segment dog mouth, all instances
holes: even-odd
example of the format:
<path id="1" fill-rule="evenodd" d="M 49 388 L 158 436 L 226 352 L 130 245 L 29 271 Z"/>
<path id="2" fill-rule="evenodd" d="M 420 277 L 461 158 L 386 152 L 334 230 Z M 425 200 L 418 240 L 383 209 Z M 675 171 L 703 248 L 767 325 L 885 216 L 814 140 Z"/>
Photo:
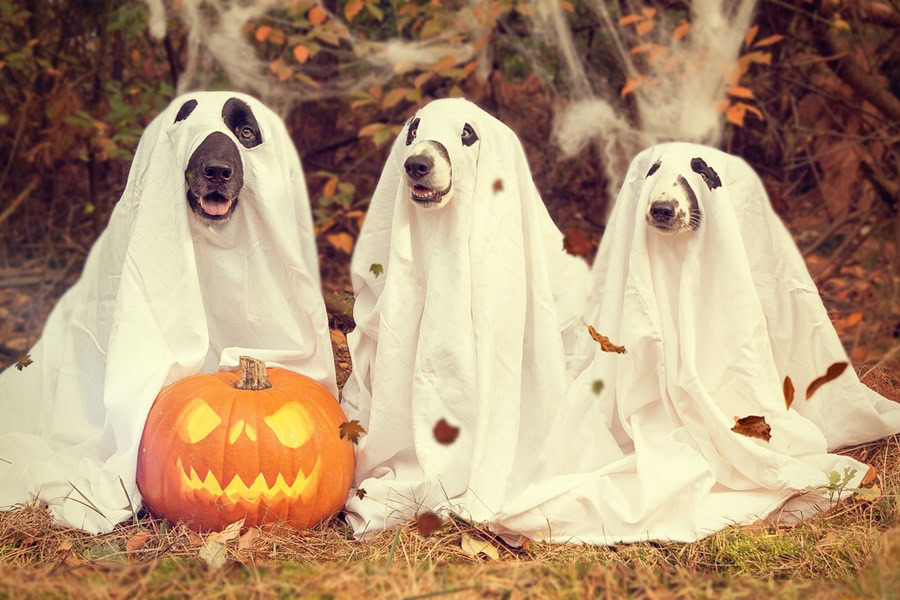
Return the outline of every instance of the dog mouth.
<path id="1" fill-rule="evenodd" d="M 419 204 L 427 205 L 439 203 L 441 200 L 450 190 L 449 185 L 446 190 L 441 191 L 434 188 L 419 184 L 411 185 L 411 200 Z"/>
<path id="2" fill-rule="evenodd" d="M 193 201 L 191 203 L 203 217 L 213 221 L 222 221 L 228 218 L 235 203 L 235 199 L 226 196 L 220 192 L 216 191 L 211 192 L 203 196 L 197 196 L 192 191 L 188 191 L 189 199 Z"/>

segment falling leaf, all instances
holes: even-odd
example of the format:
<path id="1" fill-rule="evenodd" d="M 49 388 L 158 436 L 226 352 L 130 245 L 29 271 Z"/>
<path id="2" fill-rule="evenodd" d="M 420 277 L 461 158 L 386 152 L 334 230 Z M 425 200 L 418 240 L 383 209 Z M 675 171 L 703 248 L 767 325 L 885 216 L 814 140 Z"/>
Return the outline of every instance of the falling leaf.
<path id="1" fill-rule="evenodd" d="M 238 546 L 239 550 L 246 550 L 251 548 L 256 540 L 261 537 L 262 533 L 260 529 L 256 527 L 247 530 L 239 539 Z"/>
<path id="2" fill-rule="evenodd" d="M 498 193 L 504 189 L 503 183 L 502 179 L 497 178 L 493 184 L 492 188 L 494 193 Z"/>
<path id="3" fill-rule="evenodd" d="M 263 25 L 256 29 L 255 36 L 256 41 L 261 42 L 265 41 L 268 37 L 272 29 L 270 26 Z"/>
<path id="4" fill-rule="evenodd" d="M 308 59 L 310 55 L 309 47 L 299 44 L 293 48 L 293 55 L 299 63 L 305 63 Z"/>
<path id="5" fill-rule="evenodd" d="M 806 391 L 806 399 L 809 400 L 814 393 L 823 385 L 834 380 L 842 374 L 848 366 L 849 362 L 842 361 L 833 364 L 829 366 L 825 374 L 817 378 L 810 383 Z"/>
<path id="6" fill-rule="evenodd" d="M 576 226 L 570 226 L 567 230 L 563 240 L 563 246 L 567 253 L 577 256 L 584 256 L 588 254 L 594 249 L 590 239 L 586 233 Z"/>
<path id="7" fill-rule="evenodd" d="M 374 274 L 376 279 L 385 271 L 382 265 L 378 263 L 373 263 L 370 267 L 370 272 Z"/>
<path id="8" fill-rule="evenodd" d="M 340 439 L 348 438 L 346 439 L 354 444 L 358 444 L 359 436 L 367 432 L 360 424 L 358 420 L 353 420 L 342 423 L 339 427 Z"/>
<path id="9" fill-rule="evenodd" d="M 363 6 L 362 0 L 349 0 L 344 7 L 344 15 L 348 22 L 352 22 L 356 15 L 362 10 Z"/>
<path id="10" fill-rule="evenodd" d="M 17 370 L 21 371 L 25 368 L 34 363 L 32 359 L 31 360 L 30 354 L 25 354 L 20 357 L 15 365 Z"/>
<path id="11" fill-rule="evenodd" d="M 367 494 L 366 490 L 362 488 L 358 488 L 355 493 L 354 495 L 361 500 L 365 498 Z"/>
<path id="12" fill-rule="evenodd" d="M 310 23 L 314 26 L 320 25 L 325 21 L 327 17 L 326 13 L 320 6 L 316 5 L 311 8 L 307 14 L 307 17 Z"/>
<path id="13" fill-rule="evenodd" d="M 417 516 L 416 527 L 420 535 L 424 537 L 429 537 L 439 530 L 442 526 L 443 522 L 440 516 L 432 512 L 427 512 Z"/>
<path id="14" fill-rule="evenodd" d="M 767 37 L 758 41 L 754 46 L 754 48 L 758 48 L 768 46 L 776 43 L 782 40 L 785 36 L 779 34 L 775 34 Z"/>
<path id="15" fill-rule="evenodd" d="M 132 552 L 137 550 L 144 546 L 151 536 L 150 531 L 142 530 L 137 533 L 125 542 L 125 548 L 127 551 Z"/>
<path id="16" fill-rule="evenodd" d="M 735 417 L 735 425 L 731 430 L 737 433 L 748 437 L 757 438 L 768 442 L 771 438 L 771 428 L 766 422 L 764 416 L 748 416 L 743 418 L 739 418 Z"/>
<path id="17" fill-rule="evenodd" d="M 683 21 L 673 30 L 672 37 L 672 41 L 681 41 L 688 33 L 691 27 L 691 23 L 687 21 Z"/>
<path id="18" fill-rule="evenodd" d="M 224 544 L 214 541 L 207 540 L 202 546 L 199 551 L 199 557 L 204 560 L 211 570 L 217 570 L 222 568 L 225 564 L 227 560 L 227 550 Z"/>
<path id="19" fill-rule="evenodd" d="M 604 352 L 614 352 L 620 354 L 626 353 L 626 348 L 623 346 L 619 346 L 612 343 L 607 337 L 600 334 L 591 325 L 587 325 L 589 333 L 594 341 L 598 342 Z"/>
<path id="20" fill-rule="evenodd" d="M 757 34 L 759 29 L 758 25 L 753 25 L 748 31 L 745 37 L 744 44 L 748 49 L 751 45 Z"/>
<path id="21" fill-rule="evenodd" d="M 352 253 L 354 242 L 353 237 L 347 233 L 339 233 L 335 234 L 330 234 L 326 235 L 326 240 L 336 249 L 348 254 Z"/>
<path id="22" fill-rule="evenodd" d="M 231 541 L 236 539 L 240 536 L 240 532 L 244 524 L 244 518 L 243 518 L 228 525 L 219 532 L 212 533 L 207 536 L 207 542 L 211 541 L 226 544 Z"/>
<path id="23" fill-rule="evenodd" d="M 474 538 L 464 533 L 461 539 L 461 549 L 467 554 L 473 557 L 477 557 L 482 554 L 490 559 L 499 560 L 499 554 L 496 548 L 488 542 Z"/>
<path id="24" fill-rule="evenodd" d="M 592 390 L 595 395 L 599 395 L 604 388 L 604 382 L 601 380 L 595 380 L 592 384 Z"/>
<path id="25" fill-rule="evenodd" d="M 437 442 L 443 445 L 448 445 L 455 442 L 460 432 L 460 428 L 450 425 L 446 420 L 442 418 L 435 425 L 433 429 L 433 435 Z"/>
<path id="26" fill-rule="evenodd" d="M 783 384 L 783 391 L 784 399 L 786 404 L 786 408 L 789 410 L 793 402 L 795 393 L 795 389 L 791 380 L 789 376 L 785 376 Z"/>

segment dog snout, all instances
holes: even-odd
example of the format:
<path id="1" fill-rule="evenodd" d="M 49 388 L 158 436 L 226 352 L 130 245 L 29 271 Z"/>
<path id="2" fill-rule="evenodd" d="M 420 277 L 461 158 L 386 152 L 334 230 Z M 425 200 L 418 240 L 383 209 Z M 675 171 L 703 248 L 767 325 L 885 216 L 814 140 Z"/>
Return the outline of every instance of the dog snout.
<path id="1" fill-rule="evenodd" d="M 408 158 L 404 164 L 404 168 L 407 175 L 414 180 L 418 180 L 428 175 L 434 169 L 434 161 L 430 156 L 424 155 L 415 155 Z"/>
<path id="2" fill-rule="evenodd" d="M 663 201 L 654 201 L 650 207 L 650 215 L 656 222 L 663 223 L 667 223 L 673 219 L 675 215 L 675 204 L 673 201 L 665 200 Z"/>
<path id="3" fill-rule="evenodd" d="M 204 166 L 203 171 L 205 178 L 211 181 L 222 182 L 230 180 L 231 177 L 234 171 L 233 167 L 223 161 L 211 160 Z"/>

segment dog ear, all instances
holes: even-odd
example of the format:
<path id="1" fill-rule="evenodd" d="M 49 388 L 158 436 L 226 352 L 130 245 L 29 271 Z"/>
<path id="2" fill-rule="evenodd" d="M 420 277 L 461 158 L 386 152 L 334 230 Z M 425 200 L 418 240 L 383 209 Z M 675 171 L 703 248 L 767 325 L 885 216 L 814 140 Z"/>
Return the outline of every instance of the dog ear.
<path id="1" fill-rule="evenodd" d="M 721 187 L 721 180 L 715 170 L 711 167 L 701 158 L 697 157 L 692 159 L 690 164 L 693 171 L 699 174 L 708 186 L 710 190 Z"/>

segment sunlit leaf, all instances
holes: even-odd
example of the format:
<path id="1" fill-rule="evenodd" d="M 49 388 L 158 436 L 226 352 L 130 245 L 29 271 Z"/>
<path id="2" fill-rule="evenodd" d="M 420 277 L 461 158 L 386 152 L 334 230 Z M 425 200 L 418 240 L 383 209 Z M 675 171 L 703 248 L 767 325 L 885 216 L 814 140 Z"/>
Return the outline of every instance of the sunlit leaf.
<path id="1" fill-rule="evenodd" d="M 315 26 L 321 25 L 327 18 L 327 14 L 320 6 L 316 5 L 311 8 L 307 14 L 307 18 L 312 25 Z"/>
<path id="2" fill-rule="evenodd" d="M 620 93 L 623 98 L 629 94 L 635 91 L 640 84 L 642 80 L 636 79 L 628 78 Z"/>
<path id="3" fill-rule="evenodd" d="M 309 48 L 301 44 L 299 44 L 293 48 L 293 55 L 299 63 L 305 63 L 308 59 L 310 55 Z"/>
<path id="4" fill-rule="evenodd" d="M 745 47 L 749 48 L 758 33 L 758 29 L 759 29 L 758 25 L 753 25 L 747 32 L 745 36 L 744 43 Z"/>
<path id="5" fill-rule="evenodd" d="M 359 14 L 363 7 L 363 3 L 362 0 L 349 0 L 344 7 L 344 15 L 348 22 L 352 22 L 355 17 Z"/>
<path id="6" fill-rule="evenodd" d="M 474 538 L 463 532 L 461 540 L 461 549 L 467 554 L 473 557 L 477 557 L 481 555 L 494 560 L 499 560 L 499 552 L 493 545 L 488 542 Z"/>
<path id="7" fill-rule="evenodd" d="M 631 15 L 626 15 L 620 18 L 618 22 L 619 26 L 627 26 L 627 25 L 645 20 L 646 19 L 642 15 L 630 14 Z"/>
<path id="8" fill-rule="evenodd" d="M 754 97 L 752 92 L 749 88 L 737 86 L 733 86 L 728 89 L 728 94 L 732 96 L 749 99 Z"/>
<path id="9" fill-rule="evenodd" d="M 391 108 L 397 105 L 400 101 L 404 99 L 406 95 L 406 88 L 397 88 L 389 91 L 384 97 L 382 104 L 382 108 L 385 109 Z"/>
<path id="10" fill-rule="evenodd" d="M 256 29 L 254 36 L 257 42 L 261 42 L 265 41 L 268 37 L 272 30 L 271 26 L 263 25 Z"/>
<path id="11" fill-rule="evenodd" d="M 642 14 L 648 19 L 650 19 L 654 17 L 656 13 L 657 12 L 655 8 L 651 7 L 645 7 L 641 9 Z"/>
<path id="12" fill-rule="evenodd" d="M 636 31 L 639 35 L 643 35 L 648 33 L 652 30 L 654 26 L 654 22 L 648 19 L 638 23 L 636 27 Z"/>
<path id="13" fill-rule="evenodd" d="M 728 107 L 725 112 L 726 119 L 730 122 L 738 126 L 743 126 L 746 113 L 746 104 L 742 103 L 735 103 Z"/>
<path id="14" fill-rule="evenodd" d="M 354 243 L 354 239 L 350 234 L 341 232 L 343 233 L 330 234 L 326 235 L 326 239 L 331 246 L 347 254 L 352 254 L 352 251 Z"/>

